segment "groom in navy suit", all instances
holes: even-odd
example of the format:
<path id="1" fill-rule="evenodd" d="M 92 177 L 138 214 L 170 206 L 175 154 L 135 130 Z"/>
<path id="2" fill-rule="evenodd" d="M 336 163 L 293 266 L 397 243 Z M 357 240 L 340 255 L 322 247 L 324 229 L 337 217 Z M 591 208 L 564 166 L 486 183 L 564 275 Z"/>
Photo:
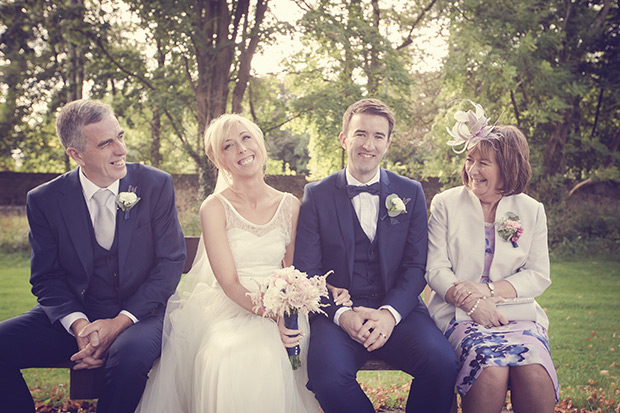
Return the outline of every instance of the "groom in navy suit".
<path id="1" fill-rule="evenodd" d="M 348 160 L 346 168 L 322 180 L 306 186 L 300 213 L 296 239 L 294 266 L 312 276 L 334 270 L 328 280 L 332 285 L 349 289 L 354 307 L 336 306 L 330 296 L 324 309 L 328 316 L 316 316 L 312 319 L 308 358 L 308 388 L 312 390 L 326 413 L 373 412 L 373 406 L 356 381 L 356 373 L 368 358 L 378 358 L 414 376 L 407 403 L 407 412 L 448 412 L 453 401 L 457 362 L 453 348 L 432 321 L 420 295 L 426 284 L 424 278 L 427 250 L 427 218 L 425 198 L 420 183 L 378 167 L 389 146 L 394 123 L 394 115 L 384 103 L 375 99 L 363 99 L 350 106 L 344 114 L 342 131 L 339 138 Z"/>
<path id="2" fill-rule="evenodd" d="M 30 191 L 27 198 L 27 211 L 30 229 L 32 291 L 39 303 L 28 312 L 0 323 L 0 410 L 10 412 L 34 412 L 33 400 L 20 372 L 21 368 L 45 365 L 71 359 L 75 369 L 105 367 L 104 387 L 96 411 L 113 413 L 134 412 L 145 386 L 148 372 L 161 351 L 162 326 L 166 303 L 179 281 L 185 258 L 185 244 L 177 217 L 172 180 L 169 174 L 140 164 L 126 164 L 124 134 L 110 106 L 92 100 L 79 100 L 67 104 L 58 115 L 56 126 L 58 135 L 68 155 L 78 163 L 78 168 Z"/>

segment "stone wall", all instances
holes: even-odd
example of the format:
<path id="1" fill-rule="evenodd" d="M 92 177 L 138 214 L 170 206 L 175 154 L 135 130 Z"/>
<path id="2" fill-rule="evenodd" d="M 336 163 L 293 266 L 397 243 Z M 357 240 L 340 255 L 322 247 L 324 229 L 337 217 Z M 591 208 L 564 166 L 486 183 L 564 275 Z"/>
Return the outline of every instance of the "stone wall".
<path id="1" fill-rule="evenodd" d="M 51 180 L 60 174 L 50 173 L 32 173 L 0 172 L 0 206 L 13 206 L 18 207 L 26 205 L 26 195 L 29 190 L 34 188 L 41 184 Z M 182 199 L 186 202 L 200 202 L 197 195 L 198 181 L 198 176 L 195 174 L 172 174 L 178 201 Z M 303 189 L 307 181 L 305 176 L 279 175 L 267 175 L 266 182 L 277 189 L 291 193 L 301 199 L 303 196 Z M 432 198 L 440 190 L 440 183 L 436 180 L 429 180 L 422 183 L 428 204 Z"/>

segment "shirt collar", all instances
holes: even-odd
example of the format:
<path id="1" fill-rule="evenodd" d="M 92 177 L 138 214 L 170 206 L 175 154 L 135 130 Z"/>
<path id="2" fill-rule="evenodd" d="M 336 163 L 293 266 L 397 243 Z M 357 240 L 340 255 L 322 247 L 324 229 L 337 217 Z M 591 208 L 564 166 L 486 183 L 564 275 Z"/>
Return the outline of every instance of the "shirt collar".
<path id="1" fill-rule="evenodd" d="M 365 185 L 370 185 L 380 181 L 380 169 L 381 168 L 377 167 L 377 171 L 373 178 L 371 178 L 368 182 L 364 183 L 362 183 L 355 178 L 349 171 L 347 166 L 345 170 L 347 184 L 350 185 L 358 186 Z"/>
<path id="2" fill-rule="evenodd" d="M 116 180 L 110 185 L 106 188 L 100 188 L 86 177 L 83 172 L 81 168 L 79 168 L 79 177 L 85 198 L 88 201 L 90 201 L 92 197 L 98 190 L 103 189 L 107 189 L 111 191 L 115 197 L 118 195 L 120 184 L 120 180 Z"/>

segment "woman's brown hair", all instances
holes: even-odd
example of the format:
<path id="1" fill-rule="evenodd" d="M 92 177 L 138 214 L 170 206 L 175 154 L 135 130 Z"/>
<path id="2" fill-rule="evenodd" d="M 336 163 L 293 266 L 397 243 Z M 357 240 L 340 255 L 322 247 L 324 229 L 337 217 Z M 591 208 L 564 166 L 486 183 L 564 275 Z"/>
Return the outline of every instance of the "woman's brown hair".
<path id="1" fill-rule="evenodd" d="M 531 177 L 531 167 L 529 161 L 530 150 L 527 141 L 524 135 L 517 127 L 510 125 L 502 125 L 493 127 L 493 133 L 497 135 L 500 139 L 486 139 L 482 140 L 468 152 L 479 151 L 483 155 L 489 156 L 491 152 L 495 154 L 495 158 L 499 168 L 501 178 L 503 183 L 503 187 L 498 189 L 503 196 L 514 195 L 524 192 Z M 462 181 L 465 186 L 469 187 L 469 182 L 464 163 L 461 173 Z"/>

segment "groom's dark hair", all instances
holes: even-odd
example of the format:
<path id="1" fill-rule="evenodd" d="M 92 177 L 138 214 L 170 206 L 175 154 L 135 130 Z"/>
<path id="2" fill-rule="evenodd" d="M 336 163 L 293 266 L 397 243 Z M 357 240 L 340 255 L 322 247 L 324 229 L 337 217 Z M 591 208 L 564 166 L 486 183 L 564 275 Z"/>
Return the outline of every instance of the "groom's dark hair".
<path id="1" fill-rule="evenodd" d="M 348 107 L 343 116 L 342 132 L 346 135 L 349 124 L 353 115 L 361 113 L 383 116 L 388 120 L 389 127 L 388 138 L 389 139 L 393 130 L 395 122 L 395 116 L 389 107 L 379 99 L 367 98 L 357 101 Z"/>

